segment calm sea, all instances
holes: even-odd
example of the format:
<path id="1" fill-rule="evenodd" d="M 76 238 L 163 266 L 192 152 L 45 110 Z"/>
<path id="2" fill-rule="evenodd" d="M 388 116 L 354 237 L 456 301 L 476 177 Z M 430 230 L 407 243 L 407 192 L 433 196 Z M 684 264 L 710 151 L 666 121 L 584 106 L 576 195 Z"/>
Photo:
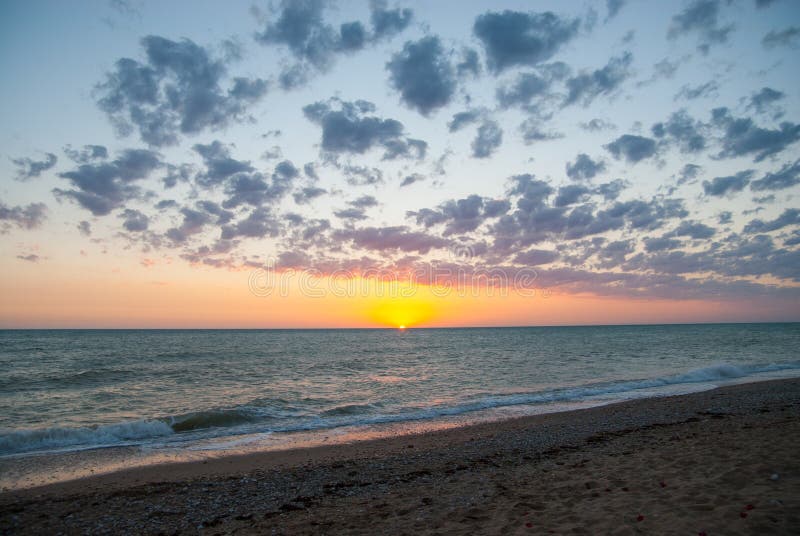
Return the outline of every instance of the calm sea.
<path id="1" fill-rule="evenodd" d="M 50 453 L 124 446 L 145 449 L 223 448 L 251 439 L 277 438 L 300 431 L 326 433 L 341 429 L 358 430 L 389 423 L 428 421 L 510 408 L 530 414 L 634 398 L 700 390 L 731 382 L 800 375 L 800 324 L 604 326 L 598 327 L 370 330 L 69 330 L 0 331 L 0 458 L 22 458 Z"/>

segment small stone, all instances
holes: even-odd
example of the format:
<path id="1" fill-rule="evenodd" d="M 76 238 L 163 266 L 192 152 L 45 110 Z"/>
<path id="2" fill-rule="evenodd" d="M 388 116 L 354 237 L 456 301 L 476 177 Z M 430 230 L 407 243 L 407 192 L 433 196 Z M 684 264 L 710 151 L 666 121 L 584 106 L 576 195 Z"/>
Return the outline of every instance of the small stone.
<path id="1" fill-rule="evenodd" d="M 770 478 L 773 481 L 777 481 L 779 479 L 779 475 L 777 473 L 773 473 Z"/>

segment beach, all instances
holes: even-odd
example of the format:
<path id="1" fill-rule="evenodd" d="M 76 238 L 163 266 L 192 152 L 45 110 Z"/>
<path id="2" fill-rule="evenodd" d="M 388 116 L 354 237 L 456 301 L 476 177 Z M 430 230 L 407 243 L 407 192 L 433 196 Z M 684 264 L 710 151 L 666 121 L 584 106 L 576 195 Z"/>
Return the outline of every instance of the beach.
<path id="1" fill-rule="evenodd" d="M 800 525 L 800 380 L 789 379 L 742 384 L 680 396 L 635 400 L 594 408 L 521 418 L 414 435 L 322 447 L 224 457 L 203 461 L 143 467 L 40 487 L 0 494 L 0 530 L 5 534 L 79 533 L 212 534 L 377 534 L 797 534 Z"/>

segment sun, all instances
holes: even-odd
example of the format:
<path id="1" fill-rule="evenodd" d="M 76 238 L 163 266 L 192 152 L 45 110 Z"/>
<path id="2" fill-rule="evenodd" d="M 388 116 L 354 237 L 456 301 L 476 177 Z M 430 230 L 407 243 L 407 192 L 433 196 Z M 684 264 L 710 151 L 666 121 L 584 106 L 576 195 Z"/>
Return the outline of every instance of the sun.
<path id="1" fill-rule="evenodd" d="M 400 330 L 405 330 L 406 328 L 406 326 L 404 325 L 399 325 L 398 328 Z"/>

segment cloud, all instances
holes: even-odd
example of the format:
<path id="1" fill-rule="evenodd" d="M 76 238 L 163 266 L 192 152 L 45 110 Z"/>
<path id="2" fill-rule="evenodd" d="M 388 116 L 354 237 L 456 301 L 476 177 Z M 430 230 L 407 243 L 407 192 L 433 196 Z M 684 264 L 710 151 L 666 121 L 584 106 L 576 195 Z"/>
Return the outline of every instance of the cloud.
<path id="1" fill-rule="evenodd" d="M 498 88 L 496 92 L 496 98 L 501 107 L 505 109 L 516 106 L 538 115 L 543 115 L 542 110 L 545 105 L 560 100 L 561 96 L 550 89 L 554 83 L 565 79 L 570 73 L 570 67 L 562 62 L 555 62 L 548 64 L 542 64 L 534 71 L 519 73 L 512 82 Z"/>
<path id="2" fill-rule="evenodd" d="M 293 196 L 295 203 L 300 204 L 306 204 L 310 203 L 310 201 L 327 193 L 328 192 L 324 188 L 314 187 L 304 187 L 299 191 L 294 193 Z"/>
<path id="3" fill-rule="evenodd" d="M 425 180 L 425 178 L 422 174 L 415 173 L 406 176 L 400 183 L 400 187 L 405 187 L 418 182 Z"/>
<path id="4" fill-rule="evenodd" d="M 562 138 L 563 134 L 551 130 L 547 131 L 542 128 L 541 121 L 532 117 L 527 119 L 520 125 L 519 129 L 526 144 L 530 144 L 536 142 L 552 140 Z"/>
<path id="5" fill-rule="evenodd" d="M 560 187 L 553 203 L 555 207 L 563 207 L 575 204 L 586 196 L 592 192 L 588 187 L 581 185 L 566 185 Z"/>
<path id="6" fill-rule="evenodd" d="M 386 65 L 392 86 L 399 92 L 404 103 L 426 116 L 437 109 L 450 103 L 457 87 L 455 72 L 448 53 L 444 50 L 438 36 L 428 36 L 416 41 L 407 41 L 400 52 L 396 53 Z"/>
<path id="7" fill-rule="evenodd" d="M 89 222 L 87 221 L 80 221 L 76 226 L 82 236 L 90 236 L 91 234 L 91 226 Z"/>
<path id="8" fill-rule="evenodd" d="M 536 13 L 526 13 L 506 10 L 502 12 L 489 12 L 477 17 L 473 27 L 473 32 L 483 45 L 488 61 L 489 69 L 496 74 L 515 66 L 534 66 L 549 59 L 578 34 L 581 20 L 562 18 L 552 12 Z"/>
<path id="9" fill-rule="evenodd" d="M 225 240 L 230 240 L 238 237 L 261 238 L 268 236 L 275 237 L 279 235 L 281 227 L 279 221 L 269 208 L 265 207 L 256 207 L 246 217 L 233 224 L 225 225 L 222 227 L 221 238 Z"/>
<path id="10" fill-rule="evenodd" d="M 677 100 L 682 98 L 688 100 L 693 100 L 706 97 L 715 96 L 719 87 L 718 83 L 714 80 L 695 86 L 686 85 L 682 86 L 679 92 L 675 95 L 674 99 Z"/>
<path id="11" fill-rule="evenodd" d="M 567 176 L 574 181 L 589 180 L 606 170 L 605 162 L 601 160 L 594 160 L 586 154 L 582 153 L 577 155 L 574 163 L 567 162 L 565 167 Z"/>
<path id="12" fill-rule="evenodd" d="M 348 165 L 341 166 L 341 171 L 345 174 L 347 183 L 352 186 L 372 186 L 380 184 L 384 182 L 383 173 L 380 169 L 375 167 L 360 166 Z"/>
<path id="13" fill-rule="evenodd" d="M 676 249 L 682 246 L 682 242 L 677 239 L 661 236 L 663 237 L 649 238 L 644 239 L 645 250 L 649 253 Z"/>
<path id="14" fill-rule="evenodd" d="M 404 125 L 395 119 L 384 119 L 366 114 L 376 111 L 372 103 L 365 101 L 346 102 L 334 98 L 326 102 L 321 101 L 305 106 L 303 110 L 306 117 L 322 127 L 322 150 L 335 155 L 341 153 L 362 154 L 375 147 L 385 148 L 384 159 L 392 159 L 400 157 L 424 158 L 427 145 L 424 141 L 403 137 Z"/>
<path id="15" fill-rule="evenodd" d="M 456 71 L 459 77 L 470 75 L 477 77 L 481 72 L 481 67 L 478 52 L 471 48 L 462 48 L 462 54 L 461 61 L 456 64 Z"/>
<path id="16" fill-rule="evenodd" d="M 788 122 L 782 122 L 777 129 L 767 129 L 756 126 L 752 118 L 734 118 L 730 113 L 727 107 L 712 109 L 712 122 L 717 126 L 724 129 L 722 140 L 722 150 L 719 154 L 719 157 L 733 158 L 734 157 L 754 155 L 754 161 L 759 162 L 768 157 L 779 153 L 795 142 L 800 140 L 800 125 Z"/>
<path id="17" fill-rule="evenodd" d="M 128 149 L 123 151 L 117 159 L 93 164 L 80 164 L 77 169 L 59 174 L 61 178 L 69 180 L 74 188 L 68 190 L 57 188 L 52 191 L 58 197 L 72 199 L 96 216 L 106 215 L 116 208 L 121 207 L 125 202 L 140 197 L 141 193 L 135 182 L 148 177 L 152 172 L 163 165 L 158 153 L 143 149 Z"/>
<path id="18" fill-rule="evenodd" d="M 792 26 L 780 31 L 772 30 L 765 35 L 762 40 L 762 44 L 765 48 L 770 49 L 783 46 L 788 47 L 794 47 L 795 43 L 800 37 L 800 27 Z"/>
<path id="19" fill-rule="evenodd" d="M 488 158 L 501 146 L 503 137 L 503 131 L 497 122 L 492 120 L 486 120 L 479 126 L 476 136 L 471 145 L 473 158 Z"/>
<path id="20" fill-rule="evenodd" d="M 654 136 L 660 139 L 670 139 L 676 142 L 681 152 L 686 153 L 696 153 L 706 149 L 706 140 L 702 132 L 702 125 L 699 121 L 695 121 L 684 109 L 673 112 L 667 121 L 654 124 L 651 129 Z"/>
<path id="21" fill-rule="evenodd" d="M 586 122 L 579 123 L 579 127 L 586 131 L 591 132 L 598 132 L 606 130 L 612 130 L 616 128 L 616 125 L 605 120 L 598 118 L 594 118 Z"/>
<path id="22" fill-rule="evenodd" d="M 607 14 L 607 20 L 615 17 L 624 6 L 627 0 L 606 0 Z"/>
<path id="23" fill-rule="evenodd" d="M 57 156 L 51 153 L 45 153 L 45 160 L 35 161 L 27 157 L 23 158 L 11 159 L 12 163 L 18 168 L 15 179 L 19 181 L 25 181 L 39 176 L 44 172 L 54 167 L 57 162 Z"/>
<path id="24" fill-rule="evenodd" d="M 686 34 L 697 34 L 699 41 L 698 48 L 702 53 L 707 54 L 712 44 L 726 43 L 733 28 L 733 24 L 722 26 L 719 20 L 720 0 L 693 0 L 683 11 L 673 17 L 668 31 L 668 38 L 673 39 Z"/>
<path id="25" fill-rule="evenodd" d="M 698 165 L 694 164 L 685 164 L 681 169 L 678 175 L 677 185 L 679 186 L 684 184 L 695 179 L 702 172 L 702 167 Z"/>
<path id="26" fill-rule="evenodd" d="M 786 95 L 782 92 L 768 87 L 764 87 L 756 93 L 752 94 L 749 100 L 748 108 L 753 108 L 757 112 L 762 114 L 774 111 L 774 104 L 784 99 Z"/>
<path id="27" fill-rule="evenodd" d="M 615 91 L 630 74 L 629 68 L 633 60 L 631 52 L 625 52 L 622 56 L 611 58 L 603 68 L 588 72 L 583 72 L 574 77 L 567 79 L 566 84 L 568 93 L 563 105 L 565 106 L 578 103 L 588 106 L 594 99 L 601 95 L 606 95 Z"/>
<path id="28" fill-rule="evenodd" d="M 703 181 L 702 185 L 705 194 L 711 196 L 722 196 L 741 191 L 745 188 L 754 174 L 754 170 L 746 170 L 730 176 L 715 177 L 712 181 Z"/>
<path id="29" fill-rule="evenodd" d="M 751 182 L 750 186 L 752 191 L 757 191 L 776 190 L 788 188 L 800 184 L 800 160 L 797 160 L 793 163 L 786 163 L 779 171 L 767 173 L 760 179 Z"/>
<path id="30" fill-rule="evenodd" d="M 76 163 L 82 164 L 91 162 L 96 160 L 100 160 L 108 158 L 108 151 L 106 147 L 101 145 L 85 145 L 79 150 L 68 145 L 64 148 L 64 152 L 70 160 Z"/>
<path id="31" fill-rule="evenodd" d="M 468 126 L 476 122 L 484 115 L 482 111 L 476 110 L 470 110 L 461 112 L 454 114 L 451 120 L 448 124 L 448 128 L 450 132 L 456 132 L 467 126 Z"/>
<path id="32" fill-rule="evenodd" d="M 626 134 L 619 137 L 612 142 L 604 146 L 612 155 L 616 159 L 624 158 L 627 162 L 635 164 L 640 161 L 653 156 L 656 154 L 656 143 L 654 139 L 636 135 Z"/>
<path id="33" fill-rule="evenodd" d="M 114 71 L 107 73 L 105 82 L 97 85 L 98 105 L 108 116 L 120 135 L 127 136 L 136 128 L 142 141 L 152 146 L 164 146 L 177 144 L 179 134 L 197 134 L 207 129 L 215 131 L 243 118 L 248 107 L 263 96 L 267 90 L 267 81 L 260 79 L 234 78 L 232 86 L 226 91 L 220 87 L 227 72 L 224 61 L 212 58 L 208 50 L 187 39 L 173 41 L 162 37 L 150 35 L 141 40 L 147 59 L 145 64 L 129 58 L 117 60 Z"/>
<path id="34" fill-rule="evenodd" d="M 199 174 L 195 177 L 199 185 L 206 187 L 212 187 L 221 184 L 229 178 L 240 173 L 246 173 L 254 171 L 249 161 L 242 161 L 233 159 L 230 155 L 230 151 L 228 147 L 218 140 L 214 140 L 211 144 L 197 144 L 193 146 L 193 150 L 201 156 L 206 167 L 205 172 Z"/>
<path id="35" fill-rule="evenodd" d="M 693 221 L 682 221 L 679 225 L 669 236 L 687 236 L 693 239 L 707 239 L 712 237 L 716 232 L 716 230 L 702 223 Z"/>
<path id="36" fill-rule="evenodd" d="M 0 234 L 7 234 L 13 225 L 21 229 L 31 230 L 40 227 L 45 220 L 47 215 L 47 206 L 43 203 L 32 203 L 26 206 L 8 206 L 0 200 Z"/>
<path id="37" fill-rule="evenodd" d="M 744 228 L 744 233 L 762 233 L 774 231 L 789 226 L 796 225 L 800 225 L 800 210 L 793 208 L 785 209 L 783 213 L 773 220 L 765 222 L 759 219 L 755 219 L 749 222 Z"/>
<path id="38" fill-rule="evenodd" d="M 132 209 L 126 209 L 120 214 L 120 218 L 124 220 L 123 227 L 130 232 L 141 232 L 148 229 L 149 221 L 149 217 L 140 211 Z"/>
<path id="39" fill-rule="evenodd" d="M 387 9 L 387 2 L 384 0 L 370 0 L 370 19 L 373 31 L 373 39 L 378 40 L 392 37 L 406 29 L 413 19 L 413 10 L 406 8 Z"/>
<path id="40" fill-rule="evenodd" d="M 560 256 L 558 252 L 538 249 L 531 249 L 517 254 L 514 258 L 514 262 L 528 266 L 533 266 L 549 264 L 557 260 Z"/>
<path id="41" fill-rule="evenodd" d="M 417 224 L 429 228 L 444 224 L 443 235 L 447 236 L 475 231 L 481 224 L 490 219 L 496 218 L 506 213 L 510 208 L 510 203 L 506 200 L 495 200 L 474 195 L 455 200 L 449 200 L 441 204 L 436 209 L 422 209 L 418 211 L 408 211 L 407 216 L 414 218 Z"/>
<path id="42" fill-rule="evenodd" d="M 391 226 L 387 227 L 367 227 L 359 229 L 346 229 L 335 231 L 332 236 L 338 241 L 349 242 L 359 248 L 377 251 L 391 251 L 414 252 L 425 254 L 434 249 L 439 249 L 448 247 L 450 243 L 445 239 L 429 235 L 425 233 L 412 231 L 404 226 Z"/>

